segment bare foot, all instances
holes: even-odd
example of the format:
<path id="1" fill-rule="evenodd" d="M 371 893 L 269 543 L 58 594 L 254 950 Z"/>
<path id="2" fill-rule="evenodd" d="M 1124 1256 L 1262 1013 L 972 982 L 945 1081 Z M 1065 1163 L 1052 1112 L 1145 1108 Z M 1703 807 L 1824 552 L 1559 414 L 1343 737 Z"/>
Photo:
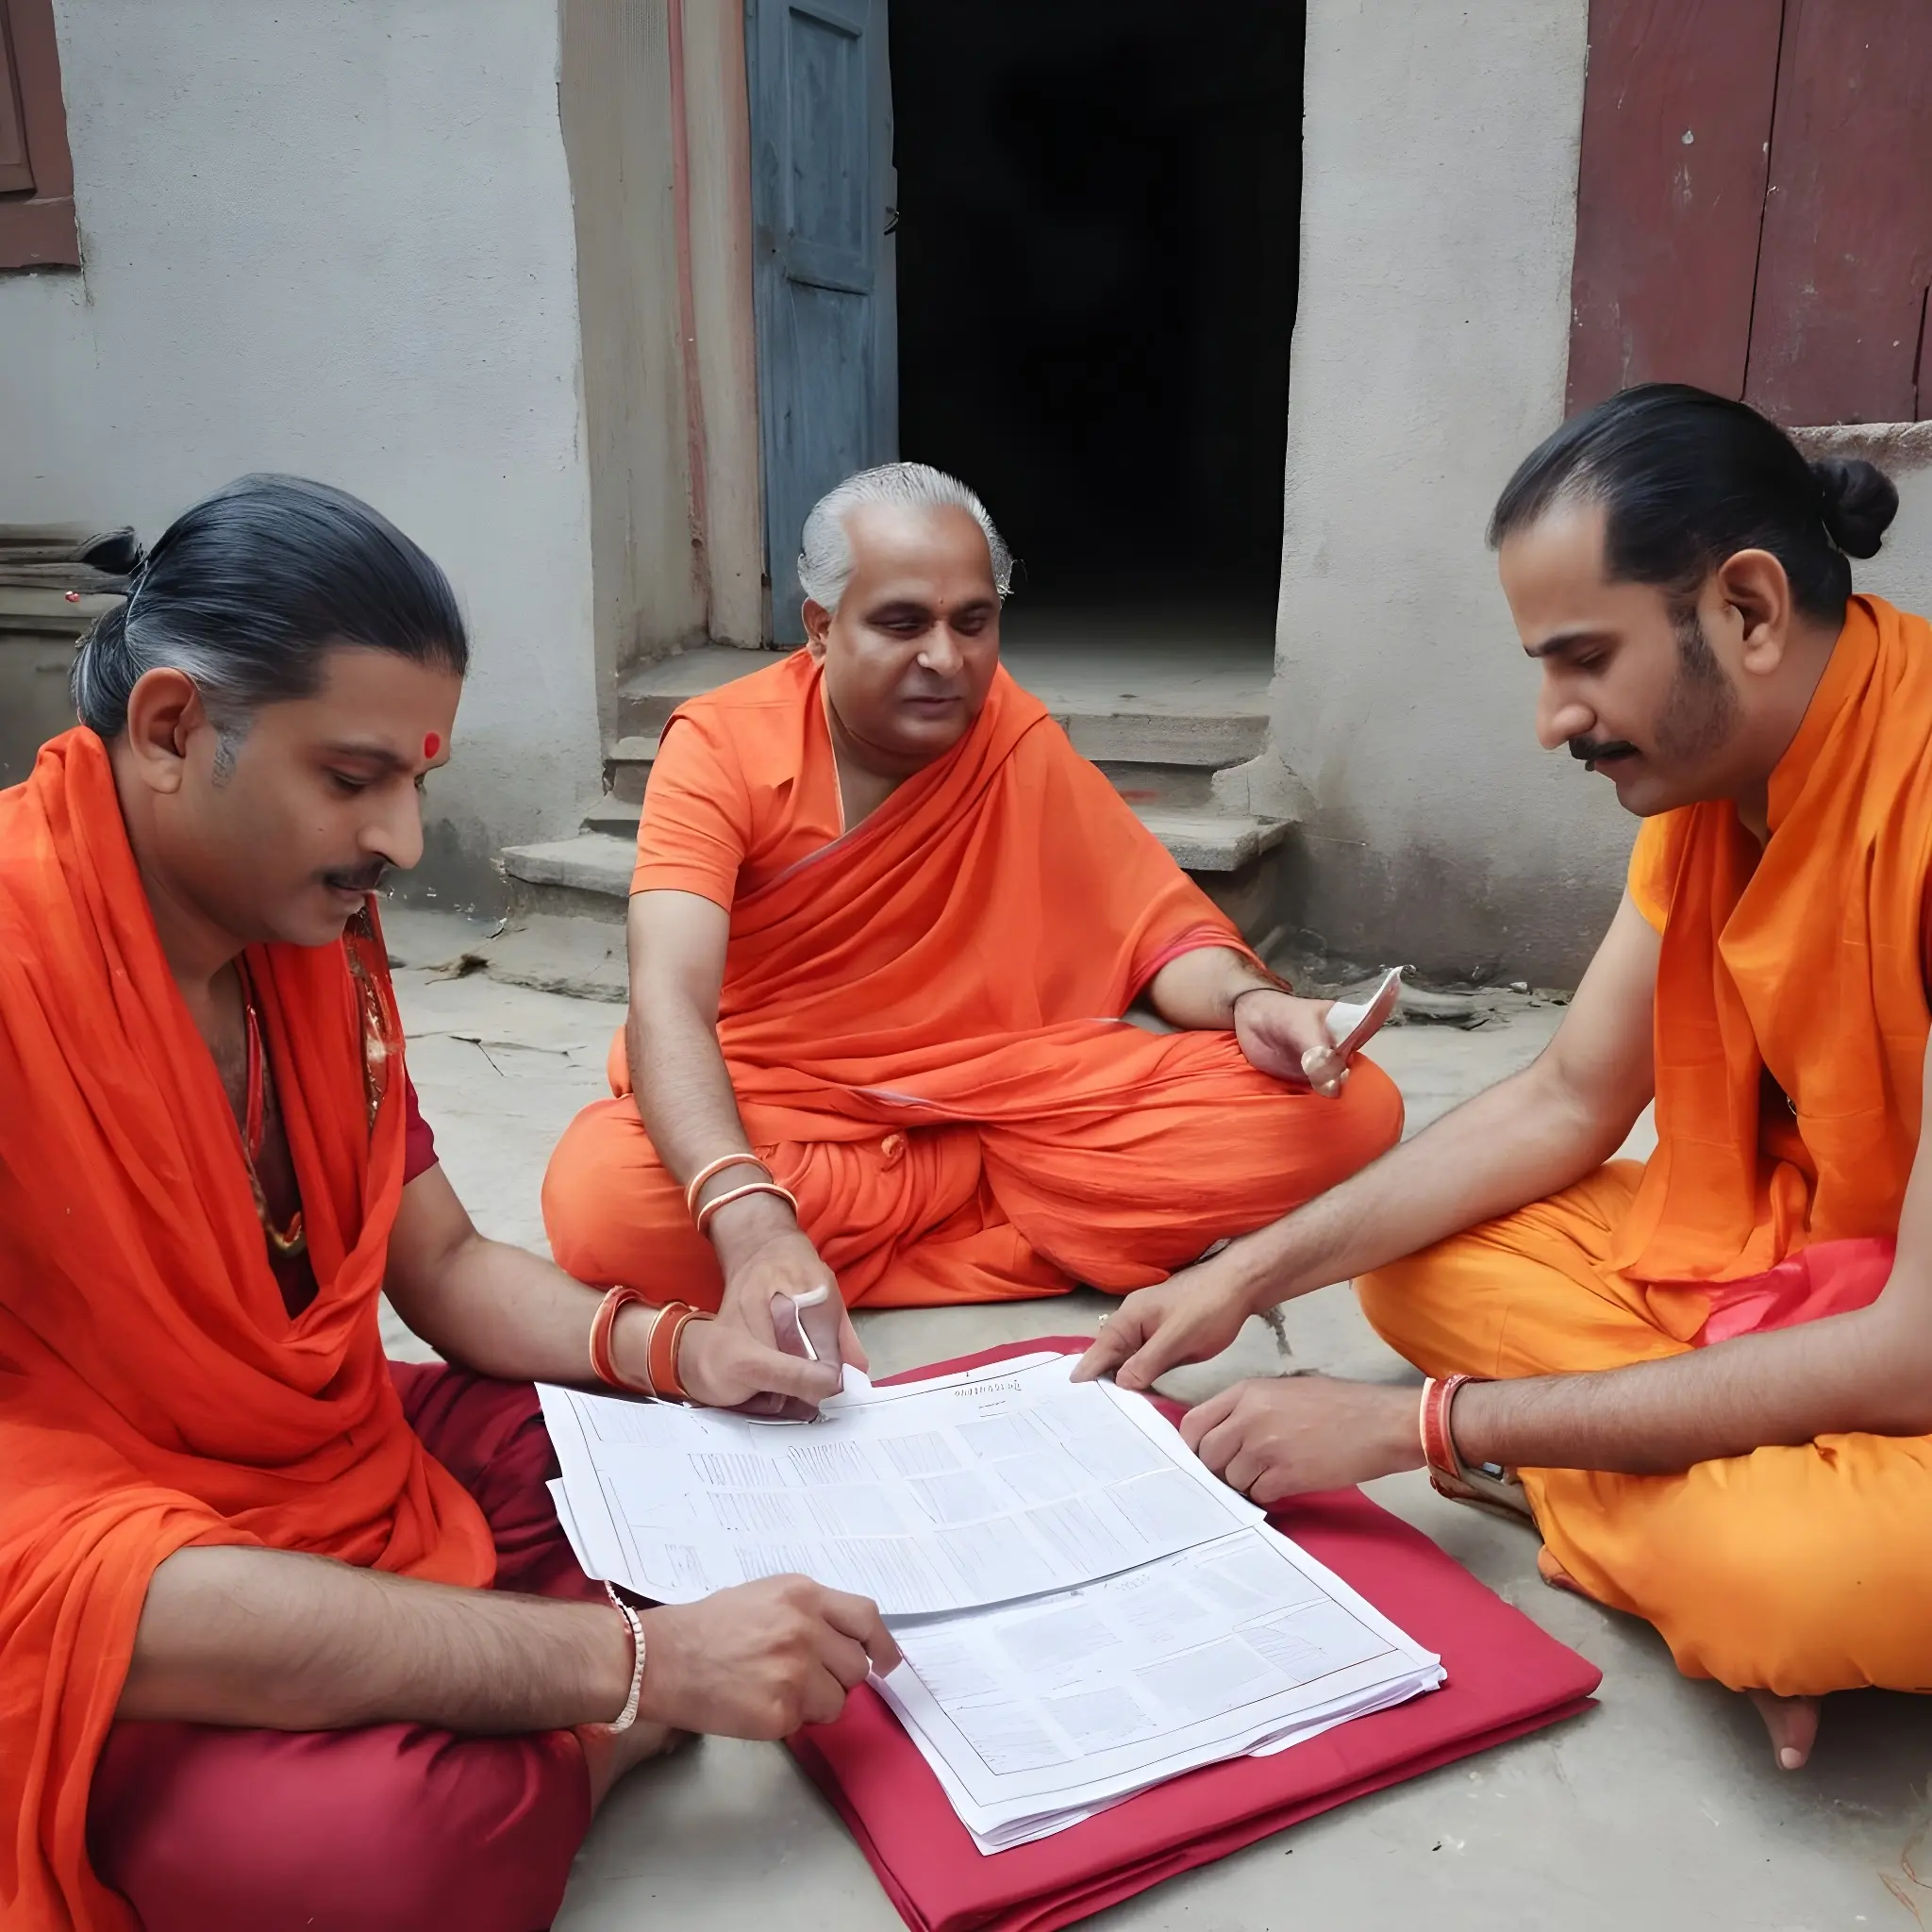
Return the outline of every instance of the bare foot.
<path id="1" fill-rule="evenodd" d="M 672 1753 L 690 1741 L 693 1733 L 649 1722 L 638 1722 L 624 1733 L 614 1733 L 605 1724 L 578 1725 L 575 1731 L 584 1754 L 591 1788 L 591 1807 L 594 1812 L 624 1775 L 643 1761 Z"/>
<path id="2" fill-rule="evenodd" d="M 1571 1593 L 1591 1601 L 1587 1593 L 1548 1548 L 1544 1546 L 1538 1551 L 1537 1565 L 1541 1581 L 1550 1588 Z"/>
<path id="3" fill-rule="evenodd" d="M 1805 1766 L 1815 1743 L 1821 1714 L 1821 1700 L 1814 1696 L 1781 1696 L 1764 1690 L 1752 1690 L 1747 1692 L 1765 1723 L 1777 1764 L 1785 1771 L 1795 1771 Z"/>

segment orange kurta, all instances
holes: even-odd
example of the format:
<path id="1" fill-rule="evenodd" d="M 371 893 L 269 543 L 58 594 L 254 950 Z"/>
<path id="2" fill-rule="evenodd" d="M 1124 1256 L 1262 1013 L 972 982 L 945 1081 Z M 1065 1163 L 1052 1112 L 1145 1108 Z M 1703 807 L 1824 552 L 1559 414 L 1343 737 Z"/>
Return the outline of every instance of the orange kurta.
<path id="1" fill-rule="evenodd" d="M 1365 1310 L 1386 1338 L 1425 1372 L 1515 1375 L 1609 1368 L 1868 1303 L 1882 1287 L 1920 1133 L 1928 1011 L 1924 926 L 1932 834 L 1932 626 L 1876 599 L 1857 598 L 1799 732 L 1770 781 L 1769 839 L 1760 855 L 1727 803 L 1702 804 L 1646 823 L 1631 863 L 1631 896 L 1661 933 L 1655 1021 L 1657 1151 L 1644 1167 L 1620 1161 L 1559 1195 L 1431 1248 L 1357 1283 Z M 1848 1435 L 1709 1462 L 1670 1478 L 1571 1471 L 1523 1472 L 1549 1547 L 1590 1594 L 1657 1623 L 1687 1673 L 1796 1695 L 1866 1684 L 1932 1689 L 1932 1441 Z"/>
<path id="2" fill-rule="evenodd" d="M 1060 1292 L 1078 1279 L 1119 1291 L 1159 1279 L 1218 1239 L 1259 1225 L 1358 1167 L 1396 1138 L 1401 1108 L 1391 1082 L 1363 1060 L 1338 1102 L 1289 1088 L 1251 1068 L 1229 1033 L 1154 1034 L 1122 1018 L 1162 964 L 1198 946 L 1247 949 L 1231 924 L 1183 873 L 1034 698 L 998 672 L 979 719 L 953 751 L 903 784 L 862 825 L 843 834 L 817 663 L 805 652 L 688 704 L 667 724 L 644 810 L 636 889 L 703 891 L 732 915 L 717 1034 L 751 1141 L 800 1201 L 801 1221 L 854 1304 L 925 1303 Z M 612 1057 L 613 1098 L 581 1113 L 554 1155 L 543 1191 L 546 1225 L 558 1261 L 585 1280 L 625 1281 L 714 1307 L 723 1287 L 708 1245 L 697 1237 L 636 1112 L 620 1039 Z"/>
<path id="3" fill-rule="evenodd" d="M 127 1909 L 92 1876 L 84 1841 L 89 1781 L 118 1701 L 150 1574 L 174 1550 L 198 1543 L 272 1544 L 440 1580 L 483 1585 L 494 1571 L 491 1536 L 475 1504 L 408 1430 L 379 1344 L 376 1299 L 402 1185 L 404 1110 L 399 1036 L 379 942 L 370 931 L 325 949 L 256 948 L 248 958 L 273 1052 L 320 1293 L 292 1322 L 270 1266 L 226 1093 L 165 963 L 125 832 L 106 748 L 83 728 L 45 746 L 27 783 L 0 794 L 0 1813 L 15 1821 L 0 1842 L 0 1922 L 26 1932 L 130 1926 Z"/>

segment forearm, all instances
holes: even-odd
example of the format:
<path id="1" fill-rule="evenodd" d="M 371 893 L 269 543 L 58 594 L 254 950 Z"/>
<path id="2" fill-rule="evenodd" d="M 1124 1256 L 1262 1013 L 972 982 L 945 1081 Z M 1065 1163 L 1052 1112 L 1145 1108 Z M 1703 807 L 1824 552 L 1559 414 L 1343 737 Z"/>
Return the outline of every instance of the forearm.
<path id="1" fill-rule="evenodd" d="M 117 1714 L 121 1717 L 299 1730 L 341 1728 L 387 1722 L 416 1722 L 465 1732 L 522 1733 L 613 1720 L 626 1698 L 634 1662 L 627 1626 L 612 1607 L 424 1583 L 302 1554 L 248 1547 L 208 1547 L 179 1550 L 158 1568 L 150 1584 Z"/>
<path id="2" fill-rule="evenodd" d="M 1672 1474 L 1709 1459 L 1743 1455 L 1762 1446 L 1808 1442 L 1824 1434 L 1856 1433 L 1910 1437 L 1932 1433 L 1932 1349 L 1881 1303 L 1869 1308 L 1613 1371 L 1472 1384 L 1457 1392 L 1452 1417 L 1457 1447 L 1464 1461 L 1514 1467 L 1594 1469 L 1635 1474 Z"/>
<path id="3" fill-rule="evenodd" d="M 1467 1228 L 1559 1191 L 1599 1167 L 1624 1141 L 1629 1124 L 1600 1119 L 1538 1063 L 1461 1106 L 1366 1169 L 1273 1225 L 1234 1242 L 1218 1264 L 1235 1272 L 1257 1312 L 1330 1283 L 1348 1280 Z"/>
<path id="4" fill-rule="evenodd" d="M 724 1154 L 751 1148 L 713 1026 L 674 985 L 641 999 L 634 994 L 626 1034 L 636 1104 L 658 1154 L 674 1178 L 683 1185 Z M 779 1197 L 764 1193 L 733 1203 L 714 1215 L 707 1226 L 728 1276 L 738 1256 L 774 1234 L 796 1230 L 796 1219 Z M 701 1199 L 710 1199 L 758 1175 L 747 1169 L 724 1171 L 708 1185 Z"/>
<path id="5" fill-rule="evenodd" d="M 602 1298 L 599 1291 L 579 1283 L 536 1254 L 479 1236 L 473 1231 L 443 1257 L 428 1283 L 405 1296 L 391 1291 L 409 1327 L 445 1358 L 483 1374 L 512 1381 L 586 1383 L 592 1379 L 588 1352 L 591 1328 Z M 623 1342 L 635 1317 L 628 1308 L 618 1319 Z M 621 1346 L 620 1335 L 613 1335 L 613 1349 Z"/>
<path id="6" fill-rule="evenodd" d="M 1233 1025 L 1233 1002 L 1241 992 L 1259 988 L 1278 987 L 1280 983 L 1257 965 L 1248 956 L 1226 947 L 1209 946 L 1193 949 L 1166 963 L 1149 983 L 1143 996 L 1148 1006 L 1167 1024 L 1183 1030 L 1226 1030 Z"/>
<path id="7" fill-rule="evenodd" d="M 633 995 L 625 1030 L 635 1103 L 660 1159 L 680 1183 L 724 1152 L 750 1147 L 714 1027 L 675 984 Z"/>

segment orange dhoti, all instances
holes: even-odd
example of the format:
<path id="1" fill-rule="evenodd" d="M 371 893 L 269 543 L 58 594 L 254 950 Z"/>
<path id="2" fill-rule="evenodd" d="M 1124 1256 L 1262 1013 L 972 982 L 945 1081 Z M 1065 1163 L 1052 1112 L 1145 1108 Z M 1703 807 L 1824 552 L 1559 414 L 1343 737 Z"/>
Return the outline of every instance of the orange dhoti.
<path id="1" fill-rule="evenodd" d="M 1793 1696 L 1866 1686 L 1924 1691 L 1932 1681 L 1932 1441 L 1846 1434 L 1696 1465 L 1681 1474 L 1653 1477 L 1568 1469 L 1519 1472 L 1548 1549 L 1590 1597 L 1655 1624 L 1685 1674 Z M 1616 1162 L 1562 1193 L 1444 1241 L 1357 1281 L 1361 1307 L 1384 1339 L 1425 1374 L 1512 1377 L 1612 1369 L 1692 1348 L 1699 1317 L 1683 1290 L 1650 1287 L 1615 1270 L 1609 1259 L 1641 1177 L 1636 1163 Z"/>
<path id="2" fill-rule="evenodd" d="M 1338 1100 L 1290 1088 L 1250 1067 L 1230 1034 L 1152 1035 L 1131 1024 L 1095 1023 L 1057 1042 L 1049 1063 L 1066 1075 L 1058 1092 L 1048 1078 L 1032 1103 L 982 1119 L 929 1124 L 886 1096 L 868 1096 L 867 1118 L 823 1116 L 811 1136 L 795 1111 L 740 1103 L 755 1149 L 800 1203 L 800 1224 L 839 1278 L 846 1304 L 879 1307 L 1043 1296 L 1084 1283 L 1121 1293 L 1160 1279 L 1219 1240 L 1262 1226 L 1373 1159 L 1399 1137 L 1403 1110 L 1392 1082 L 1361 1058 Z M 695 1233 L 679 1188 L 659 1163 L 632 1099 L 624 1093 L 580 1113 L 558 1146 L 544 1185 L 543 1209 L 558 1261 L 581 1280 L 636 1286 L 715 1308 L 723 1285 L 711 1245 Z M 1084 1071 L 1128 1096 L 1113 1106 L 1077 1099 Z"/>
<path id="3" fill-rule="evenodd" d="M 1377 1271 L 1357 1283 L 1368 1319 L 1424 1373 L 1511 1377 L 1609 1370 L 1866 1307 L 1887 1289 L 1914 1160 L 1922 1161 L 1923 1088 L 1932 974 L 1932 626 L 1876 599 L 1856 597 L 1801 726 L 1770 779 L 1762 850 L 1727 800 L 1707 800 L 1646 820 L 1630 864 L 1629 897 L 1658 933 L 1654 1067 L 1657 1149 L 1645 1166 L 1618 1161 L 1563 1191 Z M 1840 1433 L 1651 1477 L 1570 1469 L 1520 1472 L 1550 1552 L 1591 1597 L 1653 1622 L 1686 1674 L 1792 1696 L 1863 1686 L 1932 1690 L 1932 1441 Z"/>

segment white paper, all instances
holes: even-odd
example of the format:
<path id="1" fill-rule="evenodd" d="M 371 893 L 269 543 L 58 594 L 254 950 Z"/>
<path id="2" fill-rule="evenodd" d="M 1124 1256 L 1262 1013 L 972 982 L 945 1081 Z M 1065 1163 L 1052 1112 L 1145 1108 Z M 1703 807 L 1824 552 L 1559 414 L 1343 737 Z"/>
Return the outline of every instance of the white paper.
<path id="1" fill-rule="evenodd" d="M 567 1489 L 561 1478 L 547 1481 L 546 1488 L 552 1498 L 563 1533 L 580 1567 L 590 1575 L 595 1575 L 589 1559 L 588 1550 L 571 1509 Z"/>
<path id="2" fill-rule="evenodd" d="M 1441 1684 L 1441 1666 L 1324 1567 L 1272 1529 L 1257 1525 L 1089 1585 L 1024 1602 L 893 1624 L 906 1662 L 878 1687 L 908 1728 L 982 1851 L 997 1850 L 1062 1829 L 1143 1788 L 1202 1764 L 1301 1741 L 1346 1719 L 1387 1707 Z"/>
<path id="3" fill-rule="evenodd" d="M 1146 1400 L 1102 1382 L 1073 1385 L 1071 1357 L 1052 1356 L 906 1386 L 856 1389 L 832 1400 L 811 1426 L 774 1427 L 747 1418 L 543 1386 L 541 1393 L 585 1569 L 658 1601 L 686 1602 L 770 1574 L 795 1573 L 872 1598 L 888 1616 L 958 1610 L 1060 1590 L 1133 1568 L 1261 1521 L 1263 1513 L 1211 1476 Z"/>

